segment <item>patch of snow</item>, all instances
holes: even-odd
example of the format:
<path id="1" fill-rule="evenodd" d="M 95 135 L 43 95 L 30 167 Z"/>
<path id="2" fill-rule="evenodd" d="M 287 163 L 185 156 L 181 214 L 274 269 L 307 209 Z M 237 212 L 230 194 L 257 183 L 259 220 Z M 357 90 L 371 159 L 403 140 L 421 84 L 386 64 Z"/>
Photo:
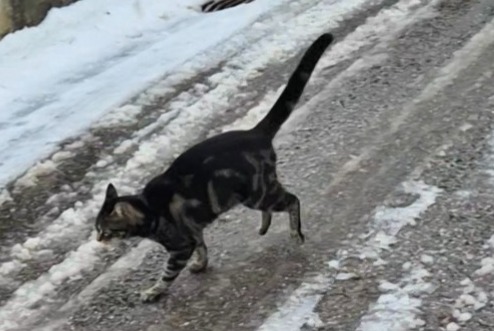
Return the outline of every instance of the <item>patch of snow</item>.
<path id="1" fill-rule="evenodd" d="M 127 104 L 119 107 L 114 108 L 105 115 L 94 124 L 93 127 L 98 128 L 103 128 L 114 127 L 125 124 L 130 123 L 140 114 L 142 110 L 142 106 L 138 105 L 131 104 Z"/>
<path id="2" fill-rule="evenodd" d="M 488 294 L 481 288 L 474 285 L 471 283 L 463 288 L 462 293 L 456 300 L 454 305 L 454 309 L 458 310 L 460 313 L 471 312 L 479 310 L 485 307 L 489 300 Z"/>
<path id="3" fill-rule="evenodd" d="M 375 266 L 380 266 L 387 265 L 388 263 L 388 262 L 380 258 L 379 258 L 377 259 L 373 262 L 374 267 Z"/>
<path id="4" fill-rule="evenodd" d="M 479 276 L 483 276 L 494 272 L 494 258 L 492 257 L 486 257 L 481 260 L 481 268 L 475 271 L 475 274 Z"/>
<path id="5" fill-rule="evenodd" d="M 12 280 L 6 277 L 6 276 L 17 272 L 22 269 L 23 265 L 23 263 L 18 260 L 14 260 L 2 264 L 1 266 L 0 264 L 0 284 L 2 285 L 6 285 L 12 282 Z"/>
<path id="6" fill-rule="evenodd" d="M 341 272 L 343 273 L 339 273 L 335 276 L 335 280 L 339 280 L 342 281 L 346 280 L 357 279 L 361 277 L 354 273 L 349 273 Z"/>
<path id="7" fill-rule="evenodd" d="M 304 326 L 314 329 L 316 329 L 316 330 L 325 326 L 325 325 L 322 321 L 317 313 L 313 312 L 307 317 L 305 324 L 304 322 Z"/>
<path id="8" fill-rule="evenodd" d="M 0 190 L 0 206 L 4 204 L 5 202 L 12 201 L 12 198 L 8 190 L 4 189 L 2 190 Z"/>
<path id="9" fill-rule="evenodd" d="M 493 234 L 487 242 L 489 246 L 493 249 L 494 249 L 494 236 Z"/>
<path id="10" fill-rule="evenodd" d="M 328 264 L 329 268 L 334 269 L 339 269 L 340 267 L 340 261 L 338 260 L 332 260 L 328 262 Z"/>
<path id="11" fill-rule="evenodd" d="M 382 292 L 397 291 L 395 290 L 399 289 L 399 285 L 397 284 L 395 284 L 385 280 L 384 280 L 380 282 L 379 286 L 379 290 Z"/>
<path id="12" fill-rule="evenodd" d="M 433 263 L 434 262 L 434 258 L 433 257 L 429 255 L 423 254 L 421 257 L 421 262 L 427 265 L 429 265 Z"/>
<path id="13" fill-rule="evenodd" d="M 407 331 L 425 325 L 425 322 L 417 317 L 422 313 L 420 309 L 422 302 L 417 296 L 423 293 L 428 293 L 433 286 L 425 280 L 429 273 L 419 265 L 413 267 L 410 274 L 402 279 L 399 285 L 386 287 L 387 293 L 380 296 L 376 303 L 372 304 L 368 313 L 362 317 L 361 321 L 356 331 Z"/>
<path id="14" fill-rule="evenodd" d="M 463 323 L 470 320 L 472 318 L 472 314 L 468 312 L 462 312 L 464 313 L 460 313 L 457 317 L 457 320 L 462 323 Z"/>
<path id="15" fill-rule="evenodd" d="M 433 204 L 441 190 L 436 187 L 428 185 L 420 181 L 409 181 L 402 184 L 400 190 L 407 194 L 416 195 L 418 198 L 408 206 L 391 208 L 383 206 L 376 208 L 367 238 L 366 242 L 361 249 L 360 258 L 378 259 L 382 250 L 389 250 L 391 246 L 397 243 L 396 236 L 402 228 L 408 225 L 415 225 L 415 220 Z"/>
<path id="16" fill-rule="evenodd" d="M 127 152 L 133 145 L 134 147 L 135 142 L 131 140 L 125 140 L 116 148 L 115 148 L 113 152 L 116 154 L 123 154 Z"/>
<path id="17" fill-rule="evenodd" d="M 75 252 L 70 253 L 68 257 L 61 263 L 50 268 L 48 272 L 44 274 L 35 281 L 28 282 L 19 287 L 5 305 L 0 308 L 0 330 L 7 330 L 11 328 L 20 326 L 22 322 L 29 320 L 37 316 L 43 312 L 43 303 L 47 296 L 51 295 L 61 283 L 67 280 L 74 279 L 79 279 L 81 270 L 87 270 L 93 267 L 97 259 L 96 257 L 97 251 L 102 248 L 102 244 L 94 240 L 92 240 L 80 246 Z M 33 309 L 36 305 L 40 309 Z"/>
<path id="18" fill-rule="evenodd" d="M 70 151 L 60 151 L 56 153 L 50 158 L 56 163 L 58 163 L 68 159 L 72 158 L 74 154 Z"/>
<path id="19" fill-rule="evenodd" d="M 33 167 L 29 170 L 20 178 L 15 182 L 15 189 L 20 189 L 22 188 L 35 186 L 37 183 L 37 178 L 39 177 L 48 175 L 56 171 L 56 163 L 51 160 L 46 160 L 42 162 L 39 162 Z"/>
<path id="20" fill-rule="evenodd" d="M 320 300 L 324 292 L 328 290 L 331 284 L 331 278 L 323 275 L 318 275 L 303 282 L 290 296 L 283 305 L 279 307 L 277 311 L 273 314 L 259 327 L 258 331 L 299 331 L 302 326 L 307 323 L 311 323 L 314 319 L 315 315 L 313 311 L 317 304 Z M 319 319 L 316 324 L 322 324 Z"/>
<path id="21" fill-rule="evenodd" d="M 460 328 L 460 326 L 454 322 L 449 322 L 451 323 L 448 323 L 446 327 L 446 331 L 458 331 Z"/>
<path id="22" fill-rule="evenodd" d="M 402 189 L 404 193 L 419 195 L 419 198 L 410 205 L 405 207 L 398 207 L 394 208 L 386 207 L 378 207 L 374 216 L 376 226 L 384 230 L 388 235 L 395 236 L 405 225 L 416 225 L 412 222 L 417 218 L 428 208 L 434 203 L 437 196 L 441 191 L 439 188 L 428 185 L 422 182 L 411 181 L 403 184 Z"/>
<path id="23" fill-rule="evenodd" d="M 64 146 L 65 149 L 68 150 L 75 150 L 83 147 L 84 145 L 84 139 L 80 139 L 73 142 Z"/>

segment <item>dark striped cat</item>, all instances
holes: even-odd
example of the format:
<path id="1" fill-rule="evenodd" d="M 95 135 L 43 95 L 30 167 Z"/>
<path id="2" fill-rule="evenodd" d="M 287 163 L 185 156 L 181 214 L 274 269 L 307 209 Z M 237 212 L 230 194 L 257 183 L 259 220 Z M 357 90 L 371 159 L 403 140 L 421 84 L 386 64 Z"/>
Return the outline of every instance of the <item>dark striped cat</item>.
<path id="1" fill-rule="evenodd" d="M 192 147 L 178 157 L 164 173 L 151 180 L 140 194 L 120 197 L 112 184 L 108 185 L 105 201 L 96 219 L 97 240 L 104 241 L 116 237 L 140 236 L 152 239 L 163 245 L 170 253 L 163 275 L 155 285 L 142 293 L 142 301 L 152 301 L 165 291 L 184 268 L 194 252 L 196 256 L 189 268 L 191 272 L 199 272 L 204 270 L 208 263 L 207 248 L 203 239 L 203 229 L 221 214 L 238 204 L 262 211 L 262 223 L 258 233 L 263 236 L 269 229 L 273 212 L 288 212 L 290 223 L 290 235 L 300 243 L 304 243 L 304 236 L 301 230 L 300 209 L 299 199 L 293 194 L 286 191 L 277 179 L 276 166 L 276 155 L 272 145 L 272 140 L 281 126 L 287 119 L 298 101 L 318 61 L 333 39 L 332 34 L 324 34 L 317 39 L 305 53 L 283 92 L 269 113 L 251 130 L 226 132 L 208 139 Z"/>

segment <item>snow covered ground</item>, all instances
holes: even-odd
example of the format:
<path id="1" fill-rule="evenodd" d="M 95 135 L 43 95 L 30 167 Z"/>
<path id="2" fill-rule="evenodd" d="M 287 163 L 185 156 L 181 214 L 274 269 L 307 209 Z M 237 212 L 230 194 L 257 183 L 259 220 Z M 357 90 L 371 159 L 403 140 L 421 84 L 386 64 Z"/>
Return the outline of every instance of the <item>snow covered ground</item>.
<path id="1" fill-rule="evenodd" d="M 21 174 L 11 201 L 0 205 L 0 293 L 0 330 L 232 330 L 334 330 L 343 331 L 480 330 L 494 320 L 484 309 L 491 301 L 493 268 L 492 231 L 484 221 L 492 216 L 487 204 L 494 189 L 492 177 L 493 70 L 491 56 L 494 46 L 492 2 L 451 0 L 259 0 L 218 13 L 205 14 L 198 11 L 201 1 L 107 1 L 85 0 L 69 7 L 54 10 L 41 26 L 17 32 L 0 41 L 0 160 L 0 188 Z M 259 214 L 240 209 L 228 214 L 207 232 L 213 269 L 204 275 L 182 275 L 168 298 L 155 305 L 141 305 L 135 294 L 158 276 L 165 254 L 149 240 L 106 247 L 94 241 L 93 220 L 109 180 L 123 193 L 135 192 L 150 177 L 159 172 L 188 145 L 218 132 L 251 126 L 263 116 L 279 94 L 300 53 L 317 35 L 331 30 L 337 39 L 321 60 L 296 111 L 274 143 L 279 151 L 281 177 L 302 200 L 304 225 L 309 241 L 302 247 L 289 246 L 284 215 L 277 219 L 265 238 L 256 235 Z M 56 183 L 39 176 L 53 173 L 63 177 L 76 173 L 76 180 Z M 64 164 L 94 149 L 90 165 Z M 56 144 L 71 136 L 74 142 L 59 149 Z M 40 198 L 40 191 L 56 192 Z M 118 125 L 132 123 L 123 129 Z"/>
<path id="2" fill-rule="evenodd" d="M 202 0 L 168 1 L 136 0 L 123 2 L 118 0 L 103 1 L 95 0 L 84 0 L 65 8 L 53 9 L 40 26 L 19 31 L 7 36 L 0 44 L 0 127 L 1 131 L 0 154 L 0 188 L 19 175 L 41 158 L 54 151 L 58 143 L 69 137 L 76 136 L 107 112 L 117 107 L 153 83 L 168 75 L 187 73 L 195 67 L 193 58 L 251 26 L 257 18 L 285 2 L 281 0 L 261 1 L 217 13 L 203 14 L 198 10 Z M 213 65 L 227 54 L 202 62 L 200 68 Z"/>

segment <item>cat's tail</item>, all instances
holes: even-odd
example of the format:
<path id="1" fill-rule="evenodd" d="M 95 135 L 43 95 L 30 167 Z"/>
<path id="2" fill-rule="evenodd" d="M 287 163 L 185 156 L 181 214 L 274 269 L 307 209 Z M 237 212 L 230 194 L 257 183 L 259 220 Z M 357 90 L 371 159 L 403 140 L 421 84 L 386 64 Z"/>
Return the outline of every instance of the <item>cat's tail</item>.
<path id="1" fill-rule="evenodd" d="M 333 34 L 327 33 L 322 35 L 316 40 L 312 44 L 303 56 L 298 66 L 291 76 L 283 92 L 267 115 L 252 129 L 255 131 L 261 132 L 271 138 L 274 137 L 282 125 L 288 118 L 298 101 L 316 65 L 324 52 L 333 40 Z"/>

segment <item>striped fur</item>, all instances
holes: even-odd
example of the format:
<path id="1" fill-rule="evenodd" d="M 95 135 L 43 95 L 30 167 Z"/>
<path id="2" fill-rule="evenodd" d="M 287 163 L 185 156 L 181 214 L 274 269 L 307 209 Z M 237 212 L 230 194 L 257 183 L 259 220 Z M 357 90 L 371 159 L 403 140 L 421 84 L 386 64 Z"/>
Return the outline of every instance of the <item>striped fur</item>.
<path id="1" fill-rule="evenodd" d="M 246 4 L 251 2 L 254 0 L 212 0 L 205 3 L 201 6 L 201 10 L 204 12 L 212 12 L 230 8 L 234 7 L 241 4 Z"/>
<path id="2" fill-rule="evenodd" d="M 208 265 L 207 248 L 203 238 L 203 229 L 217 218 L 222 213 L 239 204 L 262 212 L 262 220 L 259 234 L 266 234 L 270 226 L 273 212 L 287 212 L 289 216 L 290 235 L 300 243 L 304 243 L 304 236 L 301 230 L 300 211 L 300 201 L 294 194 L 287 192 L 278 180 L 276 170 L 276 154 L 272 144 L 273 138 L 294 109 L 318 61 L 333 39 L 332 34 L 323 34 L 311 45 L 302 58 L 300 63 L 290 78 L 285 89 L 269 113 L 251 130 L 226 132 L 208 139 L 192 147 L 178 157 L 164 173 L 151 180 L 138 195 L 119 196 L 114 186 L 109 184 L 107 190 L 105 200 L 96 220 L 97 240 L 104 241 L 116 237 L 140 236 L 152 239 L 163 245 L 170 254 L 162 276 L 156 284 L 142 293 L 142 300 L 152 301 L 165 291 L 185 267 L 188 261 L 195 255 L 189 267 L 190 272 L 202 272 Z"/>

